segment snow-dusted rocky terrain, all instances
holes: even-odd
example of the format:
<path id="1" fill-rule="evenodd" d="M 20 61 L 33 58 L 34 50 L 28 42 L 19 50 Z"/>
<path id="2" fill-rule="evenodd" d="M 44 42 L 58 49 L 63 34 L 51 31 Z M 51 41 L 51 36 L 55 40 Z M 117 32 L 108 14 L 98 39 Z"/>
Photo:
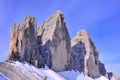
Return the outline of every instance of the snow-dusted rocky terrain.
<path id="1" fill-rule="evenodd" d="M 25 62 L 25 63 L 18 62 L 18 61 L 16 62 L 12 61 L 12 63 L 5 62 L 8 64 L 13 66 L 13 67 L 17 67 L 15 68 L 14 69 L 13 72 L 9 73 L 4 72 L 0 74 L 0 80 L 15 80 L 15 79 L 22 80 L 22 78 L 18 78 L 20 79 L 16 78 L 20 75 L 24 74 L 22 75 L 26 76 L 26 80 L 28 80 L 30 79 L 31 80 L 35 79 L 34 76 L 35 78 L 36 76 L 36 80 L 45 80 L 43 79 L 48 80 L 108 80 L 108 79 L 102 76 L 98 77 L 99 78 L 93 79 L 91 78 L 86 75 L 83 75 L 83 73 L 78 73 L 80 72 L 76 71 L 71 70 L 73 71 L 69 71 L 57 72 L 57 73 L 50 69 L 46 66 L 44 67 L 46 68 L 39 68 L 39 69 Z M 12 75 L 9 79 L 9 75 L 15 72 L 14 71 L 15 70 L 17 69 L 21 72 L 19 72 L 17 77 L 17 75 Z M 8 66 L 9 69 L 8 70 L 11 68 L 11 67 Z M 28 75 L 30 77 L 27 79 Z M 115 79 L 110 79 L 113 80 Z M 11 78 L 12 76 L 12 79 Z"/>
<path id="2" fill-rule="evenodd" d="M 37 22 L 35 18 L 28 15 L 26 16 L 22 22 L 13 24 L 10 33 L 10 42 L 8 56 L 6 62 L 0 62 L 0 76 L 1 80 L 9 80 L 7 79 L 16 80 L 108 80 L 107 78 L 111 79 L 112 80 L 120 80 L 120 79 L 115 73 L 111 72 L 107 72 L 107 71 L 104 64 L 99 60 L 99 52 L 98 50 L 90 38 L 86 30 L 79 30 L 73 38 L 71 41 L 70 36 L 66 26 L 66 22 L 64 20 L 64 16 L 62 12 L 58 10 L 51 16 L 40 26 L 37 29 Z M 115 79 L 111 78 L 114 77 Z M 46 66 L 45 67 L 45 68 L 42 67 Z"/>

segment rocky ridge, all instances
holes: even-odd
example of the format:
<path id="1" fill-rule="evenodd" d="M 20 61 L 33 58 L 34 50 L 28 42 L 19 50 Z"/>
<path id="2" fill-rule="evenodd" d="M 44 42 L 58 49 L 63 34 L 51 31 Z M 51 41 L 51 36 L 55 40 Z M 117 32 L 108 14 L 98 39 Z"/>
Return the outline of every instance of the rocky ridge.
<path id="1" fill-rule="evenodd" d="M 107 72 L 103 63 L 100 62 L 99 58 L 99 54 L 98 49 L 97 49 L 85 30 L 81 30 L 77 32 L 76 36 L 70 41 L 70 39 L 68 31 L 66 27 L 66 23 L 64 21 L 64 16 L 61 11 L 57 11 L 50 17 L 37 29 L 37 24 L 35 18 L 27 15 L 22 23 L 14 24 L 12 27 L 10 37 L 10 46 L 7 60 L 18 60 L 22 62 L 26 61 L 31 64 L 32 64 L 37 67 L 44 67 L 45 64 L 50 68 L 54 70 L 55 71 L 66 71 L 64 70 L 72 69 L 84 73 L 84 75 L 87 75 L 93 78 L 98 77 L 100 74 L 108 78 L 112 78 L 110 77 L 112 76 L 116 78 L 116 80 L 120 80 L 114 73 L 107 73 Z"/>

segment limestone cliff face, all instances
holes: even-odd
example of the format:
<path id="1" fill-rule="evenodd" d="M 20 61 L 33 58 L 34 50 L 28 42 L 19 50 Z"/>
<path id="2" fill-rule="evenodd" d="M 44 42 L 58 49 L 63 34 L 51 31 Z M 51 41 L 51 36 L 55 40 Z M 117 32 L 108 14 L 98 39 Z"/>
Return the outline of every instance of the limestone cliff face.
<path id="1" fill-rule="evenodd" d="M 95 76 L 96 78 L 99 74 L 98 59 L 99 61 L 98 57 L 98 53 L 97 49 L 93 43 L 90 39 L 86 31 L 85 30 L 81 30 L 77 32 L 76 36 L 72 39 L 71 44 L 71 65 L 72 69 L 77 70 L 84 73 L 84 74 L 94 78 Z"/>
<path id="2" fill-rule="evenodd" d="M 8 58 L 6 59 L 11 60 L 13 60 L 26 61 L 36 66 L 37 67 L 39 67 L 43 65 L 43 61 L 41 56 L 39 54 L 37 42 L 36 31 L 37 26 L 36 21 L 34 17 L 31 17 L 27 15 L 22 23 L 14 24 L 13 23 L 12 28 L 10 34 L 10 42 L 9 51 Z"/>
<path id="3" fill-rule="evenodd" d="M 38 37 L 37 40 L 38 38 L 39 49 L 43 58 L 44 58 L 45 63 L 52 69 L 56 71 L 62 71 L 66 70 L 70 62 L 70 43 L 71 45 L 70 40 L 69 33 L 68 33 L 65 22 L 64 23 L 64 18 L 63 14 L 59 11 L 56 12 L 46 21 L 38 28 L 37 37 Z"/>

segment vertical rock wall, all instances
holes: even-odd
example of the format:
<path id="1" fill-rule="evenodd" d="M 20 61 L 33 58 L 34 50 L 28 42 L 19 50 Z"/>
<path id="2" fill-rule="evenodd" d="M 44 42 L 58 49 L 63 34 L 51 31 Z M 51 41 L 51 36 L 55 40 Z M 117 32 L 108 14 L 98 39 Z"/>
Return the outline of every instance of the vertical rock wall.
<path id="1" fill-rule="evenodd" d="M 70 62 L 70 43 L 71 45 L 70 40 L 69 33 L 68 33 L 65 22 L 64 23 L 64 18 L 63 14 L 59 11 L 55 12 L 52 16 L 39 27 L 38 30 L 37 34 L 38 38 L 39 49 L 43 58 L 44 58 L 45 63 L 52 69 L 56 71 L 63 71 L 67 69 Z"/>
<path id="2" fill-rule="evenodd" d="M 43 65 L 43 61 L 41 56 L 39 55 L 37 42 L 36 31 L 37 25 L 36 21 L 34 17 L 31 17 L 27 15 L 24 20 L 23 22 L 15 24 L 12 25 L 12 28 L 10 34 L 10 42 L 9 51 L 8 58 L 6 59 L 11 60 L 13 60 L 26 61 L 36 66 L 37 67 L 41 67 Z"/>
<path id="3" fill-rule="evenodd" d="M 98 59 L 99 61 L 98 56 L 98 52 L 92 41 L 90 39 L 86 31 L 84 30 L 80 30 L 82 31 L 78 31 L 75 37 L 72 39 L 71 44 L 71 56 L 72 54 L 71 59 L 71 65 L 72 69 L 77 70 L 84 73 L 84 74 L 94 78 L 95 77 L 99 76 Z"/>

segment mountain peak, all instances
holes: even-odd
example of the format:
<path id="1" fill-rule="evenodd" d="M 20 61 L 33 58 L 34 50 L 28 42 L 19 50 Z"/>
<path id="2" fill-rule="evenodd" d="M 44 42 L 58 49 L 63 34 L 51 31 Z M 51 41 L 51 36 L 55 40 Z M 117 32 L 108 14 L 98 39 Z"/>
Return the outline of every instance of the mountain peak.
<path id="1" fill-rule="evenodd" d="M 88 36 L 88 34 L 86 30 L 84 29 L 80 30 L 76 33 L 76 36 L 80 37 L 83 36 Z"/>
<path id="2" fill-rule="evenodd" d="M 36 40 L 37 36 L 36 38 L 36 30 L 37 26 L 36 21 L 34 17 L 29 17 L 31 16 L 27 15 L 22 23 L 14 24 L 12 27 L 10 37 L 10 45 L 9 49 L 8 58 L 6 59 L 11 60 L 25 61 L 36 66 L 36 67 L 40 67 L 41 66 L 40 62 L 42 61 L 41 55 L 40 57 L 38 50 L 38 46 Z"/>
<path id="3" fill-rule="evenodd" d="M 44 59 L 46 64 L 54 70 L 57 71 L 63 71 L 67 69 L 70 62 L 70 39 L 68 31 L 66 27 L 66 23 L 65 25 L 63 14 L 62 15 L 61 11 L 58 11 L 56 12 L 46 21 L 39 27 L 37 33 L 38 39 L 38 43 L 40 43 L 39 46 L 40 46 L 41 54 L 42 55 Z"/>
<path id="4" fill-rule="evenodd" d="M 57 11 L 49 18 L 53 18 L 57 20 L 59 19 L 61 21 L 65 20 L 64 19 L 64 14 L 59 10 Z"/>
<path id="5" fill-rule="evenodd" d="M 87 34 L 87 31 L 84 29 L 80 30 L 76 33 L 79 34 Z"/>
<path id="6" fill-rule="evenodd" d="M 57 14 L 63 14 L 61 10 L 58 10 L 54 13 Z"/>
<path id="7" fill-rule="evenodd" d="M 23 23 L 31 21 L 29 22 L 31 22 L 36 24 L 36 20 L 34 16 L 31 16 L 27 14 L 24 19 Z"/>
<path id="8" fill-rule="evenodd" d="M 72 39 L 71 44 L 71 56 L 72 54 L 71 59 L 71 63 L 72 61 L 71 65 L 73 68 L 74 69 L 84 73 L 86 75 L 90 75 L 88 76 L 95 78 L 93 77 L 97 77 L 100 73 L 99 74 L 98 61 L 98 51 L 97 53 L 96 49 L 94 45 L 90 39 L 86 31 L 87 30 L 79 30 L 76 34 L 74 38 Z"/>
<path id="9" fill-rule="evenodd" d="M 28 15 L 26 15 L 24 19 L 26 22 L 26 20 L 30 20 L 32 18 Z"/>

